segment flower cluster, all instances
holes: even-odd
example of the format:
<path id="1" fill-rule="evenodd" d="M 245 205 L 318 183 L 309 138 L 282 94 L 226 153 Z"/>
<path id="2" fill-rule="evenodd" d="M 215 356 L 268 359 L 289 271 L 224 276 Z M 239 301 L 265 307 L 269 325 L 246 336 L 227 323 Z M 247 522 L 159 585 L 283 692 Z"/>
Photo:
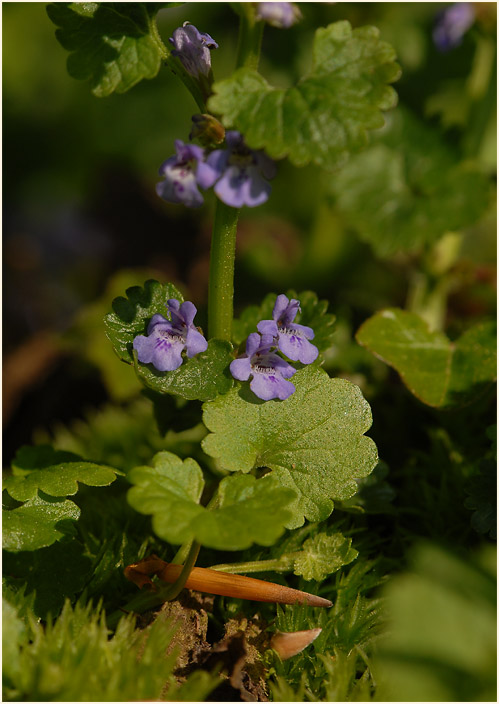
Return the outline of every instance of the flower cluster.
<path id="1" fill-rule="evenodd" d="M 147 329 L 147 336 L 141 335 L 136 336 L 133 342 L 133 347 L 137 352 L 139 361 L 143 363 L 151 363 L 158 371 L 172 371 L 180 367 L 183 362 L 182 352 L 185 348 L 188 358 L 206 350 L 208 345 L 206 340 L 193 323 L 197 310 L 192 302 L 186 301 L 181 304 L 175 299 L 168 299 L 167 304 L 167 309 L 170 315 L 169 321 L 160 314 L 153 315 Z"/>
<path id="2" fill-rule="evenodd" d="M 290 360 L 310 364 L 318 357 L 318 349 L 309 341 L 315 337 L 312 328 L 293 322 L 300 308 L 300 302 L 294 298 L 290 300 L 283 294 L 277 297 L 273 312 L 273 320 L 261 320 L 257 325 L 258 333 L 252 333 L 248 336 L 245 354 L 233 361 L 230 366 L 232 376 L 241 381 L 247 381 L 251 375 L 250 389 L 262 400 L 280 399 L 284 400 L 294 393 L 295 385 L 288 380 L 297 372 L 294 367 L 277 354 L 277 350 L 287 356 Z"/>
<path id="3" fill-rule="evenodd" d="M 181 203 L 189 207 L 199 207 L 204 200 L 199 188 L 205 190 L 213 185 L 216 194 L 225 204 L 237 208 L 244 206 L 255 207 L 265 202 L 270 195 L 271 187 L 267 180 L 274 178 L 276 170 L 274 162 L 262 151 L 256 151 L 247 147 L 241 134 L 236 131 L 226 131 L 216 118 L 208 114 L 194 115 L 190 139 L 197 138 L 204 145 L 219 145 L 225 137 L 226 148 L 208 151 L 194 144 L 186 144 L 180 140 L 175 141 L 176 155 L 169 158 L 160 166 L 159 173 L 164 180 L 156 185 L 156 191 L 166 202 Z M 174 47 L 171 53 L 180 61 L 187 72 L 196 79 L 205 97 L 210 94 L 212 77 L 210 50 L 219 47 L 212 37 L 187 22 L 175 30 L 170 40 Z M 284 6 L 290 3 L 276 3 Z"/>
<path id="4" fill-rule="evenodd" d="M 180 139 L 175 142 L 176 154 L 165 161 L 160 168 L 159 173 L 165 179 L 156 186 L 157 194 L 167 202 L 182 203 L 189 207 L 199 207 L 204 199 L 198 188 L 207 189 L 214 185 L 215 194 L 226 204 L 236 208 L 243 206 L 254 207 L 266 202 L 270 194 L 271 187 L 267 180 L 274 178 L 276 170 L 274 162 L 262 151 L 254 151 L 247 147 L 241 134 L 236 131 L 227 131 L 225 135 L 226 148 L 214 150 L 207 154 L 201 147 L 191 144 L 184 144 Z"/>

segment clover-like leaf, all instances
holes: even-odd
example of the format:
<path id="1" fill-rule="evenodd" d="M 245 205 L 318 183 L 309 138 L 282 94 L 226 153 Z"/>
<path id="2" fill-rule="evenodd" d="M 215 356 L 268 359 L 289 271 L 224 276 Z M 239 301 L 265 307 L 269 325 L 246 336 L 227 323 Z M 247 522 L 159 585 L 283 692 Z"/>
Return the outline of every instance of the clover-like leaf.
<path id="1" fill-rule="evenodd" d="M 377 357 L 396 369 L 404 383 L 415 396 L 428 405 L 443 408 L 470 402 L 490 387 L 496 378 L 496 328 L 493 322 L 478 324 L 468 330 L 453 343 L 441 332 L 431 331 L 425 321 L 415 314 L 395 308 L 381 311 L 367 320 L 357 332 L 356 340 Z"/>
<path id="2" fill-rule="evenodd" d="M 206 546 L 218 549 L 239 550 L 246 549 L 255 542 L 264 545 L 270 545 L 282 534 L 285 523 L 291 515 L 286 506 L 295 498 L 294 492 L 281 488 L 273 478 L 267 477 L 258 480 L 253 476 L 230 476 L 220 481 L 216 508 L 210 509 L 198 504 L 205 483 L 200 467 L 192 458 L 183 460 L 168 452 L 160 452 L 153 459 L 153 467 L 137 467 L 129 473 L 129 479 L 135 486 L 128 491 L 128 502 L 139 512 L 153 516 L 153 529 L 158 536 L 174 544 L 194 539 Z"/>
<path id="3" fill-rule="evenodd" d="M 69 531 L 68 521 L 73 521 L 79 518 L 80 510 L 76 504 L 70 500 L 47 497 L 41 497 L 37 495 L 20 506 L 7 510 L 3 510 L 2 517 L 3 549 L 14 552 L 28 550 L 35 550 L 49 546 L 66 535 Z"/>
<path id="4" fill-rule="evenodd" d="M 151 279 L 145 283 L 143 288 L 133 287 L 126 290 L 127 298 L 119 297 L 113 301 L 113 312 L 104 317 L 106 333 L 120 359 L 129 364 L 135 364 L 135 370 L 140 380 L 148 387 L 158 392 L 175 394 L 187 400 L 209 400 L 214 398 L 220 393 L 225 393 L 232 386 L 233 381 L 229 371 L 229 365 L 233 358 L 231 343 L 211 338 L 206 351 L 184 361 L 178 369 L 168 372 L 159 372 L 153 365 L 135 362 L 133 352 L 133 341 L 136 336 L 146 334 L 148 322 L 156 312 L 167 317 L 167 300 L 173 298 L 183 303 L 182 294 L 171 284 L 161 284 Z"/>
<path id="5" fill-rule="evenodd" d="M 353 539 L 344 537 L 341 533 L 337 532 L 331 535 L 324 533 L 319 533 L 313 537 L 306 540 L 303 545 L 301 550 L 296 556 L 294 563 L 294 573 L 308 580 L 315 580 L 320 581 L 330 574 L 335 572 L 345 565 L 355 560 L 359 552 L 350 546 Z"/>
<path id="6" fill-rule="evenodd" d="M 248 472 L 255 468 L 267 467 L 272 470 L 272 475 L 284 487 L 292 488 L 299 495 L 291 506 L 293 516 L 286 525 L 290 528 L 299 527 L 307 517 L 311 522 L 325 519 L 333 510 L 333 500 L 351 497 L 357 489 L 356 479 L 368 475 L 378 462 L 375 443 L 363 434 L 369 429 L 372 421 L 370 407 L 355 384 L 343 379 L 332 379 L 314 364 L 296 372 L 293 381 L 297 391 L 284 401 L 259 402 L 247 386 L 232 389 L 229 393 L 205 404 L 203 418 L 205 424 L 211 432 L 201 443 L 207 454 L 217 459 L 220 467 L 226 470 Z"/>
<path id="7" fill-rule="evenodd" d="M 322 353 L 331 347 L 334 332 L 333 328 L 336 316 L 327 313 L 328 302 L 324 300 L 318 300 L 317 295 L 309 290 L 299 293 L 290 289 L 286 293 L 289 299 L 294 298 L 300 301 L 301 311 L 296 318 L 296 322 L 312 328 L 315 334 L 313 343 Z M 237 346 L 245 341 L 249 334 L 256 331 L 258 322 L 265 319 L 272 319 L 272 311 L 278 295 L 272 293 L 267 295 L 260 306 L 250 306 L 245 309 L 239 318 L 233 321 L 233 340 Z"/>
<path id="8" fill-rule="evenodd" d="M 143 79 L 152 79 L 158 72 L 162 61 L 168 52 L 158 33 L 155 22 L 157 10 L 171 3 L 93 3 L 75 2 L 71 3 L 50 3 L 47 8 L 48 16 L 57 27 L 56 36 L 62 47 L 70 52 L 67 62 L 67 68 L 70 75 L 79 80 L 90 80 L 93 94 L 99 97 L 125 92 Z"/>
<path id="9" fill-rule="evenodd" d="M 106 466 L 84 461 L 76 455 L 66 452 L 56 451 L 49 446 L 27 446 L 19 449 L 12 466 L 13 474 L 4 480 L 4 487 L 11 497 L 19 501 L 25 501 L 36 498 L 39 490 L 50 496 L 61 497 L 77 494 L 79 482 L 91 486 L 106 486 L 112 483 L 116 477 L 117 470 Z"/>
<path id="10" fill-rule="evenodd" d="M 270 156 L 277 159 L 287 156 L 295 165 L 300 166 L 313 162 L 326 168 L 333 168 L 342 164 L 351 153 L 366 145 L 369 131 L 384 126 L 382 111 L 393 107 L 396 101 L 396 92 L 388 84 L 396 80 L 400 73 L 393 48 L 379 39 L 379 31 L 374 27 L 362 27 L 353 30 L 348 22 L 340 21 L 316 31 L 313 50 L 313 65 L 311 71 L 292 88 L 282 89 L 273 87 L 255 70 L 241 67 L 228 79 L 215 83 L 209 105 L 210 109 L 221 116 L 225 127 L 234 127 L 242 132 L 249 146 L 256 149 L 264 148 Z"/>
<path id="11" fill-rule="evenodd" d="M 423 245 L 433 243 L 447 232 L 461 229 L 474 223 L 484 211 L 489 201 L 487 178 L 473 165 L 460 162 L 448 147 L 443 144 L 440 135 L 426 125 L 420 123 L 406 110 L 400 108 L 388 118 L 388 126 L 376 139 L 377 143 L 361 154 L 356 155 L 330 180 L 330 189 L 335 198 L 335 204 L 362 239 L 370 243 L 378 255 L 385 256 L 401 251 L 418 251 Z"/>

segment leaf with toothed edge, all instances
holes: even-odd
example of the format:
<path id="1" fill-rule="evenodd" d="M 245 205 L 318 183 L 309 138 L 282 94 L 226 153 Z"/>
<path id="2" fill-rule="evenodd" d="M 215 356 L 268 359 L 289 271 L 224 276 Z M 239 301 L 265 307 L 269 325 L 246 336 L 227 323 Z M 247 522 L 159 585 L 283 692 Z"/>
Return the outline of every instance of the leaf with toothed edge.
<path id="1" fill-rule="evenodd" d="M 212 508 L 206 508 L 199 503 L 204 486 L 203 474 L 197 462 L 189 457 L 184 461 L 170 452 L 159 452 L 152 460 L 152 467 L 147 466 L 134 468 L 128 476 L 133 486 L 128 493 L 128 503 L 140 513 L 152 515 L 153 529 L 158 536 L 171 543 L 178 544 L 194 539 L 206 547 L 229 550 L 241 550 L 250 547 L 254 542 L 267 546 L 272 545 L 284 531 L 284 525 L 291 515 L 288 507 L 296 494 L 291 490 L 282 488 L 273 477 L 265 477 L 257 480 L 254 476 L 232 475 L 221 480 L 216 505 Z"/>
<path id="2" fill-rule="evenodd" d="M 303 166 L 311 162 L 328 169 L 333 169 L 343 164 L 351 153 L 365 146 L 368 139 L 368 131 L 384 125 L 383 112 L 396 104 L 396 93 L 389 84 L 400 76 L 400 68 L 395 62 L 395 52 L 389 44 L 380 40 L 378 28 L 368 26 L 353 29 L 347 21 L 339 21 L 316 31 L 313 48 L 313 68 L 296 85 L 288 89 L 273 88 L 256 70 L 241 67 L 229 78 L 214 84 L 213 94 L 208 104 L 211 111 L 221 116 L 225 127 L 234 128 L 242 132 L 248 145 L 254 149 L 264 149 L 274 160 L 287 156 L 294 165 Z"/>
<path id="3" fill-rule="evenodd" d="M 203 406 L 203 420 L 210 433 L 202 442 L 202 447 L 207 454 L 215 458 L 221 469 L 246 473 L 256 468 L 269 468 L 282 487 L 293 489 L 298 496 L 291 506 L 293 516 L 286 525 L 290 529 L 302 525 L 305 517 L 311 521 L 319 521 L 328 517 L 333 508 L 333 499 L 344 499 L 353 495 L 357 489 L 356 479 L 368 475 L 378 462 L 375 443 L 363 434 L 370 428 L 372 420 L 370 408 L 357 386 L 345 379 L 332 379 L 316 365 L 311 365 L 297 372 L 292 379 L 297 391 L 284 401 L 261 402 L 245 383 Z"/>

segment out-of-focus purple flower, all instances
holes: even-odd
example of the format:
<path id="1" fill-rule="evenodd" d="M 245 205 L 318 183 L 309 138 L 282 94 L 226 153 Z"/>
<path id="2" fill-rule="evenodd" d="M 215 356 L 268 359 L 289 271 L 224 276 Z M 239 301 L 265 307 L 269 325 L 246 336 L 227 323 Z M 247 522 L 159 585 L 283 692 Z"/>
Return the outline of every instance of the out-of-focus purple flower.
<path id="1" fill-rule="evenodd" d="M 189 207 L 199 207 L 204 200 L 198 188 L 199 185 L 204 189 L 210 188 L 219 176 L 219 172 L 209 165 L 204 159 L 204 152 L 202 148 L 193 144 L 185 144 L 180 140 L 175 141 L 176 154 L 165 161 L 159 169 L 159 173 L 165 179 L 156 185 L 156 192 L 165 201 L 175 203 L 182 203 Z"/>
<path id="2" fill-rule="evenodd" d="M 207 78 L 211 71 L 211 60 L 210 49 L 218 49 L 218 45 L 209 34 L 200 32 L 195 26 L 185 21 L 183 26 L 176 29 L 169 40 L 173 45 L 172 55 L 178 57 L 184 67 L 188 73 L 196 78 L 201 74 Z"/>
<path id="3" fill-rule="evenodd" d="M 248 336 L 246 344 L 246 354 L 230 363 L 230 370 L 233 377 L 241 381 L 246 381 L 252 376 L 250 387 L 257 397 L 265 401 L 277 398 L 283 401 L 295 392 L 295 385 L 286 380 L 295 374 L 296 370 L 287 362 L 270 350 L 274 348 L 273 337 L 265 335 L 261 336 L 257 333 L 253 333 Z"/>
<path id="4" fill-rule="evenodd" d="M 265 202 L 270 195 L 271 187 L 266 179 L 272 179 L 277 171 L 274 162 L 261 150 L 255 151 L 248 148 L 244 142 L 242 135 L 236 131 L 226 131 L 227 150 L 215 150 L 208 155 L 207 162 L 211 167 L 221 175 L 214 188 L 216 195 L 227 205 L 238 208 L 244 205 L 255 207 Z"/>
<path id="5" fill-rule="evenodd" d="M 433 39 L 436 46 L 440 51 L 445 52 L 454 48 L 460 44 L 464 35 L 474 23 L 475 19 L 475 11 L 471 2 L 457 2 L 439 13 L 436 17 L 433 33 Z"/>
<path id="6" fill-rule="evenodd" d="M 207 341 L 194 325 L 193 321 L 197 311 L 193 303 L 185 300 L 180 306 L 178 299 L 168 299 L 167 306 L 171 320 L 167 320 L 160 314 L 153 315 L 147 329 L 147 336 L 141 335 L 136 336 L 133 342 L 133 347 L 137 352 L 139 361 L 143 363 L 151 363 L 158 371 L 172 371 L 180 367 L 183 361 L 182 353 L 185 348 L 188 359 L 207 349 Z"/>
<path id="7" fill-rule="evenodd" d="M 294 322 L 296 315 L 300 309 L 300 302 L 295 299 L 289 300 L 286 295 L 282 294 L 277 297 L 273 312 L 273 320 L 263 320 L 258 323 L 257 328 L 262 335 L 268 335 L 276 339 L 280 351 L 284 353 L 289 359 L 307 364 L 313 363 L 318 355 L 318 349 L 308 341 L 314 338 L 314 332 L 310 327 L 298 324 Z"/>
<path id="8" fill-rule="evenodd" d="M 295 3 L 287 2 L 261 2 L 257 3 L 256 12 L 257 19 L 264 20 L 274 27 L 287 29 L 300 20 L 302 16 L 298 7 Z"/>

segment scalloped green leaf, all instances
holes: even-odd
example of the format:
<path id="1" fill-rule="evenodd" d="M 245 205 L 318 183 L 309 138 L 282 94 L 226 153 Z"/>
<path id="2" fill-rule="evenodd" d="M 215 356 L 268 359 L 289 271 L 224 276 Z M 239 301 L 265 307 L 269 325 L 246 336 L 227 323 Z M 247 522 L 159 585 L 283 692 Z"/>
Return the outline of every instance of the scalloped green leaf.
<path id="1" fill-rule="evenodd" d="M 469 403 L 490 388 L 496 378 L 496 326 L 494 322 L 478 324 L 469 329 L 456 342 L 451 342 L 443 333 L 430 330 L 426 322 L 416 314 L 394 308 L 381 311 L 367 320 L 358 331 L 356 337 L 357 341 L 377 357 L 394 368 L 400 375 L 407 388 L 426 405 L 442 408 Z"/>
<path id="2" fill-rule="evenodd" d="M 209 103 L 209 109 L 220 115 L 225 127 L 235 127 L 243 133 L 249 146 L 256 149 L 264 148 L 270 156 L 276 159 L 288 156 L 291 162 L 298 166 L 303 166 L 311 162 L 326 168 L 334 168 L 345 162 L 351 152 L 357 151 L 368 143 L 368 131 L 384 125 L 382 111 L 395 106 L 397 93 L 388 84 L 396 80 L 400 74 L 393 48 L 379 39 L 379 31 L 374 27 L 362 27 L 353 30 L 346 20 L 316 30 L 313 49 L 313 65 L 311 71 L 292 88 L 282 89 L 273 87 L 255 70 L 240 68 L 228 79 L 215 83 Z"/>
<path id="3" fill-rule="evenodd" d="M 171 452 L 159 452 L 153 459 L 153 467 L 137 467 L 127 476 L 135 486 L 128 491 L 128 500 L 131 506 L 141 513 L 152 515 L 153 529 L 158 536 L 171 543 L 178 544 L 194 539 L 205 546 L 217 549 L 240 550 L 250 547 L 254 542 L 267 546 L 273 544 L 283 532 L 285 523 L 291 515 L 286 506 L 296 497 L 294 492 L 281 488 L 273 478 L 267 477 L 258 480 L 253 476 L 230 476 L 220 482 L 216 507 L 210 510 L 199 504 L 204 482 L 200 467 L 191 457 L 183 461 Z"/>
<path id="4" fill-rule="evenodd" d="M 343 566 L 352 562 L 358 555 L 358 551 L 351 547 L 352 539 L 344 537 L 341 533 L 337 532 L 331 535 L 321 532 L 305 541 L 300 552 L 296 556 L 294 563 L 294 573 L 306 580 L 313 580 L 322 581 L 329 575 L 337 571 Z"/>
<path id="5" fill-rule="evenodd" d="M 374 442 L 363 434 L 370 428 L 372 419 L 369 405 L 356 385 L 344 379 L 332 379 L 316 365 L 311 365 L 295 373 L 293 379 L 296 389 L 295 393 L 284 401 L 261 402 L 245 384 L 203 406 L 203 421 L 211 432 L 202 442 L 204 451 L 217 460 L 220 467 L 229 471 L 249 472 L 254 468 L 268 467 L 281 486 L 293 489 L 298 496 L 291 506 L 294 515 L 286 525 L 290 528 L 301 526 L 305 518 L 311 521 L 324 520 L 333 510 L 333 499 L 344 499 L 353 495 L 357 489 L 356 479 L 368 475 L 377 464 L 377 451 Z"/>
<path id="6" fill-rule="evenodd" d="M 69 531 L 68 521 L 74 521 L 79 518 L 80 509 L 73 501 L 46 497 L 41 497 L 37 495 L 19 507 L 2 511 L 2 521 L 3 548 L 12 552 L 37 550 L 51 545 L 65 536 Z"/>
<path id="7" fill-rule="evenodd" d="M 167 56 L 168 52 L 158 33 L 155 22 L 155 16 L 158 10 L 171 3 L 76 3 L 50 3 L 47 8 L 48 16 L 57 27 L 56 37 L 65 50 L 70 52 L 67 61 L 67 70 L 72 77 L 79 80 L 90 80 L 92 93 L 98 97 L 106 97 L 113 93 L 124 93 L 143 79 L 150 79 L 156 76 L 161 66 L 161 60 Z"/>
<path id="8" fill-rule="evenodd" d="M 233 358 L 232 345 L 228 342 L 215 339 L 209 340 L 207 350 L 190 359 L 184 358 L 183 364 L 176 370 L 169 372 L 159 372 L 153 365 L 135 362 L 133 352 L 133 339 L 140 334 L 146 334 L 148 322 L 156 312 L 167 317 L 166 303 L 171 297 L 183 302 L 183 295 L 171 284 L 160 284 L 156 281 L 150 279 L 142 287 L 133 287 L 126 290 L 127 298 L 119 297 L 113 301 L 113 312 L 105 316 L 105 327 L 107 336 L 121 360 L 129 364 L 134 364 L 137 375 L 144 384 L 157 392 L 175 394 L 189 400 L 211 400 L 221 393 L 227 392 L 233 383 L 229 370 L 229 365 Z"/>
<path id="9" fill-rule="evenodd" d="M 362 154 L 356 155 L 330 180 L 330 189 L 335 198 L 335 205 L 363 240 L 367 241 L 381 257 L 401 251 L 416 251 L 426 244 L 434 243 L 447 232 L 459 230 L 476 222 L 485 210 L 489 200 L 487 178 L 472 164 L 459 161 L 457 156 L 442 142 L 441 135 L 420 122 L 405 109 L 400 108 L 388 118 L 388 128 L 375 138 L 377 142 Z"/>
<path id="10" fill-rule="evenodd" d="M 310 327 L 314 330 L 315 336 L 313 342 L 320 352 L 324 352 L 331 347 L 334 330 L 335 315 L 327 313 L 328 302 L 324 300 L 318 300 L 317 295 L 309 290 L 299 293 L 290 289 L 286 293 L 289 299 L 294 298 L 300 300 L 301 312 L 297 315 L 296 322 Z M 272 319 L 272 312 L 278 294 L 270 293 L 265 298 L 260 306 L 249 306 L 244 310 L 239 318 L 233 321 L 233 341 L 237 346 L 244 342 L 250 333 L 257 331 L 257 323 L 265 319 Z"/>
<path id="11" fill-rule="evenodd" d="M 25 501 L 35 498 L 40 490 L 45 494 L 55 497 L 62 497 L 77 494 L 79 482 L 91 486 L 107 486 L 115 480 L 117 471 L 110 467 L 84 461 L 72 453 L 57 451 L 50 447 L 42 445 L 33 447 L 26 446 L 20 449 L 16 455 L 12 467 L 13 475 L 8 477 L 4 481 L 4 488 L 10 496 L 18 501 Z"/>

